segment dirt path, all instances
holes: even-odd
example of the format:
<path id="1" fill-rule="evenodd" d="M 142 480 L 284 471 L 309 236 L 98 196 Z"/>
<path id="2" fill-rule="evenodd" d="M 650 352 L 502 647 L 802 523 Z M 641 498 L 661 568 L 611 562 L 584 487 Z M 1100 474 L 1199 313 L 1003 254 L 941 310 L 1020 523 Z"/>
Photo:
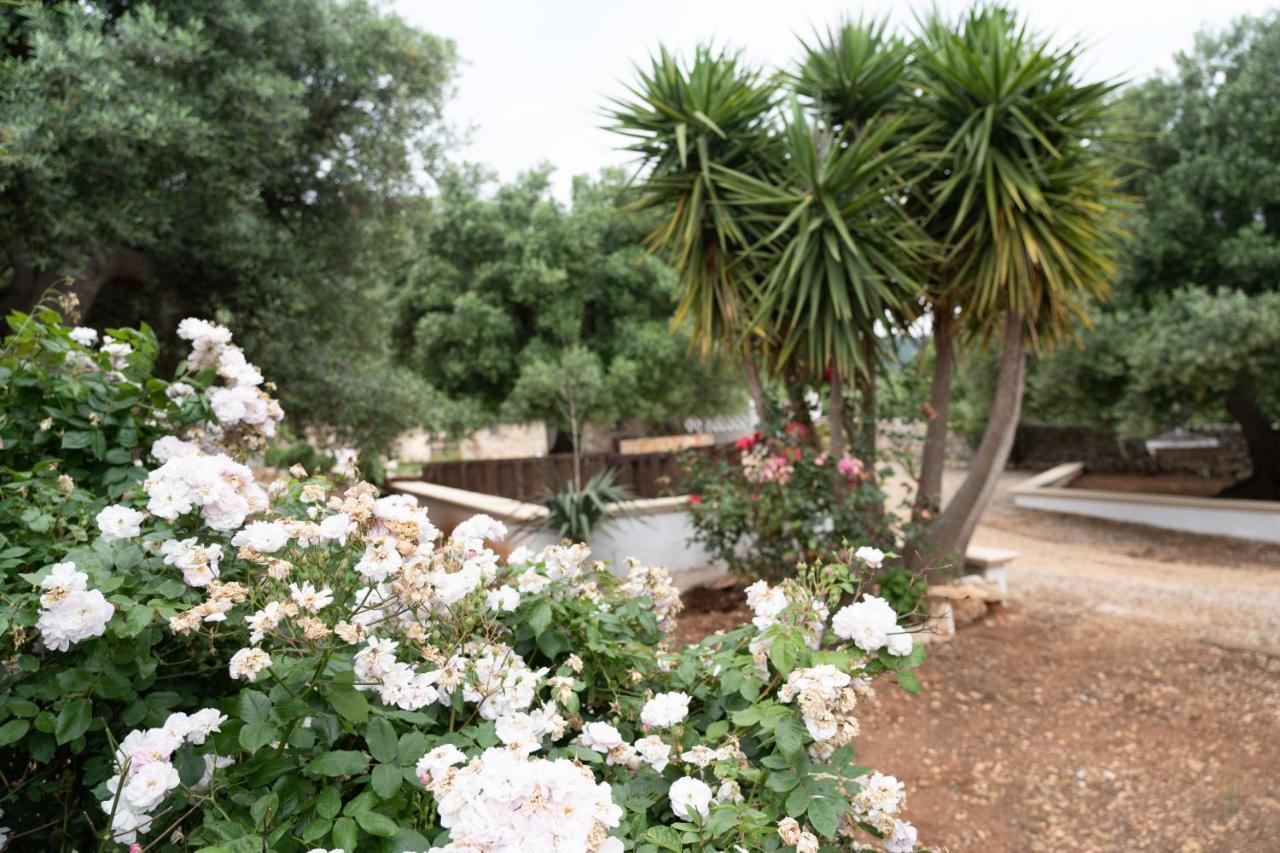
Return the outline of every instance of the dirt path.
<path id="1" fill-rule="evenodd" d="M 928 843 L 958 851 L 1031 850 L 1280 851 L 1280 548 L 1015 509 L 1005 490 L 1022 476 L 1010 473 L 974 537 L 976 544 L 1017 549 L 1021 556 L 1009 570 L 1010 604 L 1003 614 L 963 629 L 953 643 L 934 646 L 921 674 L 926 691 L 918 697 L 890 688 L 865 710 L 860 759 L 897 775 L 908 784 L 910 814 Z M 1273 655 L 1244 651 L 1241 647 L 1273 649 Z M 904 756 L 921 756 L 913 767 Z"/>
<path id="2" fill-rule="evenodd" d="M 899 777 L 908 785 L 908 817 L 920 826 L 922 843 L 955 851 L 1280 851 L 1280 547 L 1170 533 L 1134 526 L 1016 509 L 1006 490 L 1025 475 L 1007 474 L 975 537 L 975 544 L 1016 549 L 1022 555 L 1009 571 L 1010 602 L 1003 613 L 962 629 L 954 642 L 932 646 L 920 674 L 925 690 L 915 697 L 889 685 L 860 712 L 866 734 L 859 740 L 859 760 Z M 741 611 L 703 616 L 712 630 L 741 620 Z M 948 471 L 947 486 L 954 487 L 960 474 Z"/>

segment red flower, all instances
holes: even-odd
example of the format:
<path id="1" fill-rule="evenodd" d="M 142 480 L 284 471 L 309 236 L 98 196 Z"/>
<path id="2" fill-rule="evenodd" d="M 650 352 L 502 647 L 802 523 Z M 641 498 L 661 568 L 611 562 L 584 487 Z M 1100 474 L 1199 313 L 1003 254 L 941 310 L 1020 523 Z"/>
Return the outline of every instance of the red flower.
<path id="1" fill-rule="evenodd" d="M 696 493 L 689 495 L 688 502 L 692 505 L 698 505 L 702 503 L 704 498 L 699 494 Z"/>
<path id="2" fill-rule="evenodd" d="M 804 425 L 796 421 L 790 421 L 786 427 L 786 432 L 788 436 L 795 437 L 802 437 L 806 434 L 806 429 Z"/>
<path id="3" fill-rule="evenodd" d="M 735 448 L 743 451 L 751 449 L 755 442 L 755 438 L 752 436 L 743 436 L 735 441 Z"/>

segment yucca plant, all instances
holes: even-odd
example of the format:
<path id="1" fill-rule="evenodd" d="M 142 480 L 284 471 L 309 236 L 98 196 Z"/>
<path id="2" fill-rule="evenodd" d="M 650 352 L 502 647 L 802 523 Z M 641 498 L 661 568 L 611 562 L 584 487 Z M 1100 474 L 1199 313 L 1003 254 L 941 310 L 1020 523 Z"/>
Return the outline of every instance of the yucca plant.
<path id="1" fill-rule="evenodd" d="M 810 118 L 794 99 L 777 145 L 777 158 L 760 177 L 719 168 L 719 179 L 726 201 L 741 209 L 740 220 L 755 241 L 746 257 L 760 286 L 755 324 L 773 331 L 772 367 L 779 372 L 798 358 L 826 374 L 829 381 L 831 452 L 839 457 L 844 451 L 844 386 L 849 377 L 871 377 L 884 340 L 878 332 L 904 327 L 915 317 L 920 293 L 916 265 L 928 247 L 923 232 L 896 200 L 904 190 L 904 175 L 918 167 L 918 145 L 901 132 L 901 120 L 884 114 L 868 118 L 861 129 L 836 130 Z"/>
<path id="2" fill-rule="evenodd" d="M 610 468 L 596 472 L 580 490 L 569 483 L 547 496 L 544 503 L 549 512 L 543 521 L 543 527 L 556 532 L 560 538 L 578 542 L 589 542 L 592 532 L 598 530 L 606 520 L 609 506 L 631 500 L 633 495 L 626 487 L 618 483 L 616 470 Z"/>
<path id="3" fill-rule="evenodd" d="M 776 88 L 757 68 L 745 62 L 738 53 L 699 46 L 690 62 L 683 62 L 663 48 L 639 74 L 628 99 L 614 99 L 609 115 L 612 129 L 632 140 L 626 148 L 642 157 L 637 207 L 660 209 L 663 218 L 648 238 L 651 247 L 667 255 L 682 283 L 674 323 L 690 322 L 694 342 L 705 351 L 723 345 L 741 357 L 758 413 L 763 411 L 764 400 L 753 354 L 763 346 L 762 336 L 751 325 L 755 286 L 738 260 L 747 240 L 734 208 L 724 204 L 715 175 L 715 168 L 752 172 L 770 142 L 770 120 L 777 98 Z"/>
<path id="4" fill-rule="evenodd" d="M 833 127 L 839 130 L 858 130 L 875 117 L 900 110 L 903 105 L 904 75 L 910 56 L 910 46 L 905 40 L 889 31 L 887 20 L 846 20 L 840 25 L 816 33 L 811 40 L 801 42 L 802 56 L 794 68 L 782 74 L 792 91 L 809 105 Z"/>
<path id="5" fill-rule="evenodd" d="M 927 442 L 917 514 L 938 502 L 955 323 L 964 334 L 984 340 L 999 336 L 1000 367 L 988 425 L 965 481 L 932 531 L 931 556 L 963 551 L 1009 454 L 1021 406 L 1026 345 L 1047 345 L 1083 319 L 1088 300 L 1105 297 L 1122 237 L 1119 162 L 1099 141 L 1116 133 L 1110 102 L 1115 82 L 1085 83 L 1078 78 L 1079 44 L 1056 49 L 1024 27 L 1009 8 L 981 5 L 954 24 L 935 15 L 922 21 L 911 67 L 914 112 L 928 148 L 937 153 L 934 171 L 917 189 L 927 202 L 928 227 L 943 248 L 931 285 L 933 325 L 937 345 L 933 403 L 936 414 Z"/>

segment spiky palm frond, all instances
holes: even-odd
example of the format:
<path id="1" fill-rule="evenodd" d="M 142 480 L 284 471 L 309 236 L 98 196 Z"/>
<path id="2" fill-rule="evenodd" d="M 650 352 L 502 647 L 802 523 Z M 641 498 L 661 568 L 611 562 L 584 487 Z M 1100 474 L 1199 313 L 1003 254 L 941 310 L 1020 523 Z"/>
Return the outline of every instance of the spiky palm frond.
<path id="1" fill-rule="evenodd" d="M 939 274 L 949 301 L 961 306 L 969 329 L 985 336 L 1010 309 L 1026 316 L 1030 340 L 1052 340 L 1072 328 L 1090 298 L 1104 298 L 1116 269 L 1116 257 L 1124 232 L 1117 212 L 1123 203 L 1118 159 L 1102 150 L 1095 140 L 1115 130 L 1108 98 L 1118 83 L 1082 83 L 1077 73 L 1078 44 L 1056 50 L 1017 23 L 1014 13 L 999 6 L 983 6 L 972 11 L 957 25 L 935 16 L 923 21 L 911 75 L 921 94 L 913 100 L 930 132 L 926 145 L 939 152 L 936 172 L 924 191 L 931 200 L 931 229 L 947 246 Z"/>
<path id="2" fill-rule="evenodd" d="M 899 201 L 907 175 L 920 166 L 920 149 L 915 139 L 901 133 L 901 119 L 882 115 L 868 118 L 860 131 L 835 132 L 811 120 L 795 100 L 779 138 L 778 155 L 767 174 L 756 176 L 719 168 L 715 171 L 727 202 L 741 210 L 740 223 L 753 238 L 751 251 L 744 256 L 762 285 L 755 323 L 774 332 L 777 342 L 773 356 L 779 367 L 800 356 L 815 369 L 834 365 L 844 377 L 866 369 L 866 341 L 879 342 L 877 327 L 902 327 L 917 315 L 920 292 L 917 264 L 928 250 L 926 236 Z"/>
<path id="3" fill-rule="evenodd" d="M 746 240 L 734 210 L 724 204 L 713 173 L 716 167 L 747 171 L 769 144 L 770 115 L 776 103 L 776 90 L 758 69 L 748 64 L 736 53 L 701 46 L 686 64 L 662 48 L 646 68 L 637 68 L 639 80 L 629 88 L 630 99 L 614 99 L 610 113 L 611 129 L 633 140 L 626 148 L 641 156 L 643 163 L 638 206 L 660 209 L 665 218 L 649 237 L 652 246 L 667 253 L 683 284 L 675 321 L 691 320 L 694 339 L 706 348 L 722 341 L 737 345 L 750 318 L 752 282 L 743 280 L 735 259 Z"/>
<path id="4" fill-rule="evenodd" d="M 900 37 L 889 32 L 887 20 L 846 20 L 824 31 L 816 31 L 811 41 L 801 40 L 802 56 L 794 68 L 783 76 L 793 90 L 836 130 L 857 130 L 877 116 L 897 106 L 903 95 L 904 72 L 910 56 L 910 46 Z"/>

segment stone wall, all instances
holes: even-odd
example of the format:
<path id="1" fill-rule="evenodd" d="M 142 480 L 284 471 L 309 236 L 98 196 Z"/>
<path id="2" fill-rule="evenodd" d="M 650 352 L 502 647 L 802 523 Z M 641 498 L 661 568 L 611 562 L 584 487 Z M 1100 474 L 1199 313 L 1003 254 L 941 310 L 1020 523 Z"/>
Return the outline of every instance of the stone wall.
<path id="1" fill-rule="evenodd" d="M 1218 440 L 1220 446 L 1212 448 L 1164 449 L 1152 457 L 1142 440 L 1121 438 L 1113 433 L 1092 427 L 1022 424 L 1018 428 L 1008 467 L 1031 470 L 1043 470 L 1068 462 L 1082 461 L 1088 471 L 1126 473 L 1180 473 L 1212 478 L 1241 479 L 1248 476 L 1251 468 L 1245 443 L 1237 428 L 1230 426 L 1198 428 L 1191 431 L 1196 437 L 1211 437 Z"/>

